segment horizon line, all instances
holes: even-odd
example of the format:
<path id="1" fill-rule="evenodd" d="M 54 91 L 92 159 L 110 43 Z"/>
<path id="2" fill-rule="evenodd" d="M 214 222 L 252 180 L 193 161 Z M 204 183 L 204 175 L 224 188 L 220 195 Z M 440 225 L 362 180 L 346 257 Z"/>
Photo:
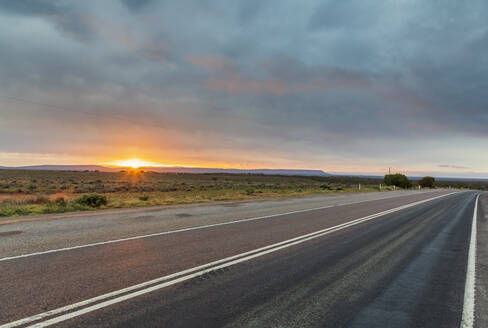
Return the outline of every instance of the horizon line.
<path id="1" fill-rule="evenodd" d="M 0 169 L 25 169 L 33 167 L 32 170 L 36 170 L 34 167 L 84 167 L 98 167 L 110 169 L 118 169 L 122 170 L 126 169 L 131 170 L 141 170 L 150 168 L 165 169 L 179 168 L 186 169 L 196 169 L 219 170 L 258 171 L 262 170 L 271 171 L 318 171 L 335 176 L 361 176 L 374 178 L 375 177 L 380 177 L 388 174 L 387 172 L 383 173 L 359 172 L 348 172 L 332 171 L 321 169 L 301 169 L 279 168 L 238 168 L 232 167 L 228 168 L 218 167 L 193 166 L 177 165 L 156 165 L 135 167 L 125 166 L 108 165 L 103 163 L 101 164 L 38 164 L 15 166 L 6 166 L 0 165 Z M 404 174 L 408 177 L 412 177 L 414 178 L 424 176 L 431 176 L 446 179 L 452 178 L 453 179 L 488 180 L 488 176 L 458 176 L 460 175 L 454 176 L 444 175 L 438 172 L 433 172 L 427 173 L 427 171 L 422 173 L 412 173 L 412 174 L 400 172 L 394 172 L 396 173 Z M 475 174 L 485 174 L 483 173 L 471 172 Z"/>

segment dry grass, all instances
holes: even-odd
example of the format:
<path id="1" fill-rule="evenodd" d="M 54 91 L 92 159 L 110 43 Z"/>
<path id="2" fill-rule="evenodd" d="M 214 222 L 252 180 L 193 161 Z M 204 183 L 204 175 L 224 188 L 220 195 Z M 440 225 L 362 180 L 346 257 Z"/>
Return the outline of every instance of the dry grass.
<path id="1" fill-rule="evenodd" d="M 102 172 L 54 171 L 0 170 L 0 216 L 12 216 L 85 210 L 94 209 L 76 201 L 83 195 L 90 193 L 100 194 L 107 197 L 108 203 L 100 208 L 116 208 L 173 204 L 196 203 L 214 201 L 251 199 L 262 198 L 344 192 L 358 192 L 358 183 L 362 184 L 361 191 L 378 191 L 380 180 L 374 179 L 343 177 L 312 177 L 233 174 L 176 174 L 134 171 L 112 173 Z"/>

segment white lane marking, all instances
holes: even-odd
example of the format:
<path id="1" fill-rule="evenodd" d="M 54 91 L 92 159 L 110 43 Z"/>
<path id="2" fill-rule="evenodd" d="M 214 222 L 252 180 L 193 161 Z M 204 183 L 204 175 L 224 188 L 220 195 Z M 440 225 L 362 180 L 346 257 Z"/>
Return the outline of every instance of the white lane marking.
<path id="1" fill-rule="evenodd" d="M 463 313 L 462 312 L 461 328 L 472 328 L 474 324 L 475 298 L 475 282 L 476 257 L 477 223 L 477 218 L 478 204 L 480 195 L 478 195 L 476 199 L 475 204 L 472 222 L 471 237 L 469 247 L 468 259 L 467 268 L 464 298 Z"/>
<path id="2" fill-rule="evenodd" d="M 336 205 L 330 205 L 319 207 L 288 212 L 269 215 L 237 220 L 200 226 L 186 228 L 149 234 L 130 237 L 86 244 L 62 248 L 43 251 L 36 252 L 1 258 L 0 257 L 0 262 L 22 258 L 46 254 L 72 250 L 109 244 L 140 239 L 184 232 L 203 229 L 220 226 L 252 221 L 265 219 L 299 213 L 320 210 L 333 207 L 350 205 L 362 203 L 371 201 L 389 199 L 398 197 L 411 196 L 409 195 L 394 195 L 396 196 L 387 197 L 379 199 L 358 201 L 358 202 L 345 203 Z M 410 195 L 414 195 L 428 193 L 429 191 L 425 192 Z"/>
<path id="3" fill-rule="evenodd" d="M 72 310 L 100 301 L 123 294 L 130 293 L 128 294 L 72 312 L 48 320 L 32 326 L 35 327 L 42 327 L 66 320 L 120 302 L 190 279 L 204 274 L 213 271 L 239 263 L 298 244 L 368 221 L 382 216 L 450 195 L 455 193 L 447 194 L 412 203 L 388 210 L 377 213 L 338 225 L 300 236 L 277 243 L 229 257 L 192 268 L 135 285 L 76 303 L 38 314 L 5 324 L 0 326 L 0 328 L 12 328 Z"/>

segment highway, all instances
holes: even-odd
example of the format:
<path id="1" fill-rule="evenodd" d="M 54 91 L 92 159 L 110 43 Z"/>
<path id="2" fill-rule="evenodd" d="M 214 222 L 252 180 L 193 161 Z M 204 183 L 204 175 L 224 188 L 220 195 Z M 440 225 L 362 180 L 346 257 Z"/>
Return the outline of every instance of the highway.
<path id="1" fill-rule="evenodd" d="M 0 219 L 0 327 L 245 327 L 488 327 L 488 193 L 451 190 L 438 190 L 426 192 L 390 192 L 254 202 L 238 202 L 217 204 L 20 218 Z"/>

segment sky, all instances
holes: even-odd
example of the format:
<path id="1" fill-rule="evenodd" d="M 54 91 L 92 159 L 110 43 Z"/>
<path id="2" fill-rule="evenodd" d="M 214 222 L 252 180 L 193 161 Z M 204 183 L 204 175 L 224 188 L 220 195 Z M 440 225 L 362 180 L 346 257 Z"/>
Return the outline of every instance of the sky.
<path id="1" fill-rule="evenodd" d="M 271 0 L 171 1 L 132 0 L 112 1 L 1 0 L 0 8 L 0 165 L 9 166 L 43 164 L 101 164 L 134 157 L 166 165 L 247 168 L 319 169 L 334 173 L 384 174 L 391 167 L 393 171 L 414 175 L 426 174 L 457 177 L 488 177 L 488 25 L 486 21 L 488 1 L 408 1 L 404 0 L 366 1 Z"/>

